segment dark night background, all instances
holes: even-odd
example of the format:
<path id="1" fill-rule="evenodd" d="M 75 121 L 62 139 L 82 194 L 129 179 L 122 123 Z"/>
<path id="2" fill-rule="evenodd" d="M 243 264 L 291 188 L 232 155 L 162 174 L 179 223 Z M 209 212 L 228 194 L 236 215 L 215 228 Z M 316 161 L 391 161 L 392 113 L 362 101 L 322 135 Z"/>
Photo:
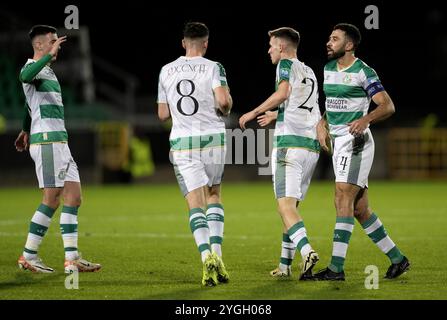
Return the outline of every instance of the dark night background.
<path id="1" fill-rule="evenodd" d="M 325 44 L 334 24 L 341 22 L 351 22 L 360 28 L 363 38 L 356 55 L 375 69 L 396 105 L 396 115 L 382 125 L 415 126 L 429 113 L 437 113 L 440 125 L 446 123 L 446 108 L 441 97 L 445 80 L 447 48 L 447 15 L 440 4 L 426 2 L 417 4 L 399 3 L 393 5 L 383 2 L 361 2 L 351 3 L 343 1 L 325 3 L 318 1 L 310 2 L 270 2 L 270 4 L 250 2 L 160 2 L 122 2 L 118 5 L 104 2 L 83 1 L 71 2 L 62 1 L 55 3 L 0 4 L 1 10 L 10 17 L 9 21 L 0 22 L 0 28 L 13 31 L 23 26 L 14 25 L 14 16 L 33 24 L 51 24 L 60 28 L 59 35 L 63 35 L 63 27 L 65 18 L 64 7 L 70 3 L 79 7 L 80 24 L 89 26 L 92 52 L 138 77 L 139 81 L 138 93 L 142 95 L 156 95 L 158 74 L 161 67 L 184 53 L 181 44 L 183 26 L 186 21 L 195 20 L 205 22 L 210 29 L 210 42 L 207 58 L 221 62 L 225 66 L 234 101 L 234 112 L 244 112 L 262 102 L 274 89 L 274 69 L 267 54 L 268 40 L 267 31 L 282 26 L 294 26 L 301 34 L 301 42 L 298 53 L 298 58 L 313 68 L 320 81 L 320 106 L 325 101 L 321 88 L 323 67 L 326 61 Z M 379 9 L 379 30 L 366 30 L 363 24 L 367 15 L 364 11 L 367 4 L 376 4 Z M 147 112 L 154 112 L 154 107 L 149 103 Z"/>

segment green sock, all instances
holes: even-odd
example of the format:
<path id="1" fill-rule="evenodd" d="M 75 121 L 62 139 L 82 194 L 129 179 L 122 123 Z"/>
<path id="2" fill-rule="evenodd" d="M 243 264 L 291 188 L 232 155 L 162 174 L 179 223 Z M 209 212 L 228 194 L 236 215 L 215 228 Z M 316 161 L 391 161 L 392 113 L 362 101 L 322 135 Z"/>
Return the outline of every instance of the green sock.
<path id="1" fill-rule="evenodd" d="M 307 234 L 303 221 L 301 221 L 295 224 L 287 231 L 290 239 L 295 245 L 297 250 L 299 250 L 303 259 L 311 250 L 312 252 L 312 248 L 309 243 L 307 236 Z"/>
<path id="2" fill-rule="evenodd" d="M 334 232 L 333 245 L 333 249 L 331 261 L 329 269 L 335 272 L 342 272 L 344 269 L 344 264 L 346 256 L 350 238 L 354 227 L 354 217 L 337 217 Z"/>
<path id="3" fill-rule="evenodd" d="M 220 257 L 222 257 L 222 247 L 224 228 L 224 209 L 221 204 L 215 203 L 217 204 L 210 204 L 207 206 L 206 217 L 209 228 L 210 236 L 210 240 L 211 250 L 216 253 Z"/>
<path id="4" fill-rule="evenodd" d="M 290 239 L 288 234 L 284 232 L 282 242 L 282 246 L 280 262 L 279 266 L 280 270 L 285 271 L 291 267 L 295 254 L 296 250 L 296 246 L 295 245 Z"/>
<path id="5" fill-rule="evenodd" d="M 192 232 L 197 246 L 201 254 L 202 262 L 204 262 L 207 255 L 211 253 L 210 248 L 210 234 L 208 225 L 204 211 L 202 208 L 192 208 L 189 213 L 189 219 L 191 231 Z"/>
<path id="6" fill-rule="evenodd" d="M 78 207 L 72 207 L 64 205 L 62 209 L 60 220 L 60 228 L 63 240 L 64 245 L 65 257 L 66 260 L 74 260 L 79 257 L 78 250 L 78 232 L 77 230 L 78 226 L 77 215 L 78 211 Z"/>
<path id="7" fill-rule="evenodd" d="M 403 259 L 403 255 L 388 235 L 382 223 L 378 217 L 373 213 L 372 213 L 368 220 L 361 224 L 366 233 L 369 237 L 377 246 L 382 252 L 386 254 L 392 263 L 400 263 Z"/>
<path id="8" fill-rule="evenodd" d="M 54 214 L 55 210 L 41 203 L 38 208 L 35 212 L 30 222 L 29 231 L 23 253 L 24 259 L 33 259 L 37 257 L 38 249 L 41 243 L 43 238 L 46 233 L 51 222 L 51 219 Z"/>

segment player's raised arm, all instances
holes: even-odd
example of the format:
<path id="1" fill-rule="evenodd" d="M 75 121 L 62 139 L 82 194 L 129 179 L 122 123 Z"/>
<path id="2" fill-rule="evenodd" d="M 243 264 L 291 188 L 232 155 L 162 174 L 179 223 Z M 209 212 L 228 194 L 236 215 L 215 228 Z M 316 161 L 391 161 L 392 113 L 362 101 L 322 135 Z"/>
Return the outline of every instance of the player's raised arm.
<path id="1" fill-rule="evenodd" d="M 52 41 L 52 46 L 48 54 L 46 54 L 39 58 L 36 62 L 26 65 L 21 71 L 19 76 L 19 80 L 24 83 L 31 83 L 39 72 L 49 63 L 57 56 L 59 49 L 60 51 L 60 46 L 63 42 L 67 41 L 67 37 L 63 36 Z M 38 53 L 43 50 L 43 44 L 42 37 L 46 37 L 46 35 L 42 35 L 35 37 L 32 43 L 34 50 L 37 50 Z"/>
<path id="2" fill-rule="evenodd" d="M 31 83 L 39 72 L 51 61 L 52 57 L 50 54 L 46 54 L 40 59 L 37 62 L 26 65 L 21 71 L 19 76 L 19 80 L 24 83 Z"/>

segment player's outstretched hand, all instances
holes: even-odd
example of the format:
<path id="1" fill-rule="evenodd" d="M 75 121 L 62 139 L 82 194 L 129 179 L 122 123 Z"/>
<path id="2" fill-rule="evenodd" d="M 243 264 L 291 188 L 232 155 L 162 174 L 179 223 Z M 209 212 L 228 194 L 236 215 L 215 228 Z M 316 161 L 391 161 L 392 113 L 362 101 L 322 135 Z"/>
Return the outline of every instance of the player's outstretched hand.
<path id="1" fill-rule="evenodd" d="M 257 117 L 257 121 L 260 126 L 263 127 L 267 126 L 269 124 L 277 118 L 277 112 L 267 111 L 266 113 Z"/>
<path id="2" fill-rule="evenodd" d="M 53 56 L 53 57 L 57 55 L 58 51 L 61 49 L 60 45 L 65 42 L 67 41 L 67 36 L 62 36 L 57 39 L 52 46 L 52 47 L 49 53 Z"/>
<path id="3" fill-rule="evenodd" d="M 239 124 L 242 129 L 246 129 L 246 123 L 254 119 L 255 119 L 256 115 L 254 111 L 249 111 L 251 112 L 246 113 L 240 117 L 239 122 Z"/>
<path id="4" fill-rule="evenodd" d="M 21 131 L 18 136 L 14 143 L 17 151 L 20 152 L 22 152 L 28 149 L 29 145 L 29 133 L 25 132 L 26 131 Z"/>

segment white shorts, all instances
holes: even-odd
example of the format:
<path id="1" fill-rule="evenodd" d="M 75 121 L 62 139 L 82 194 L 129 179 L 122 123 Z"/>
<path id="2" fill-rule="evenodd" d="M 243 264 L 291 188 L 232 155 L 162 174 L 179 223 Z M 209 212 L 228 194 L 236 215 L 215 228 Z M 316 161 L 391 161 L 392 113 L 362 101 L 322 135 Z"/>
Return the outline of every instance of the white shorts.
<path id="1" fill-rule="evenodd" d="M 336 182 L 343 182 L 356 185 L 362 188 L 368 187 L 368 177 L 372 166 L 374 155 L 374 141 L 369 127 L 362 136 L 356 137 L 350 134 L 343 136 L 335 137 L 334 142 L 333 165 Z"/>
<path id="2" fill-rule="evenodd" d="M 49 188 L 64 187 L 65 180 L 66 181 L 80 182 L 79 174 L 77 166 L 72 157 L 69 147 L 67 143 L 52 143 L 48 144 L 34 144 L 30 146 L 30 154 L 35 163 L 35 167 L 37 178 L 38 178 L 39 188 Z"/>
<path id="3" fill-rule="evenodd" d="M 171 151 L 171 160 L 173 164 L 176 177 L 181 190 L 184 196 L 196 189 L 208 185 L 209 187 L 221 184 L 224 171 L 226 147 L 217 147 L 215 148 L 209 148 L 201 150 L 193 150 Z"/>
<path id="4" fill-rule="evenodd" d="M 313 152 L 306 149 L 298 148 L 274 148 L 272 152 L 272 161 L 273 183 L 276 200 L 283 197 L 291 197 L 295 198 L 299 201 L 303 200 L 306 194 L 315 168 L 319 157 L 319 153 Z"/>

